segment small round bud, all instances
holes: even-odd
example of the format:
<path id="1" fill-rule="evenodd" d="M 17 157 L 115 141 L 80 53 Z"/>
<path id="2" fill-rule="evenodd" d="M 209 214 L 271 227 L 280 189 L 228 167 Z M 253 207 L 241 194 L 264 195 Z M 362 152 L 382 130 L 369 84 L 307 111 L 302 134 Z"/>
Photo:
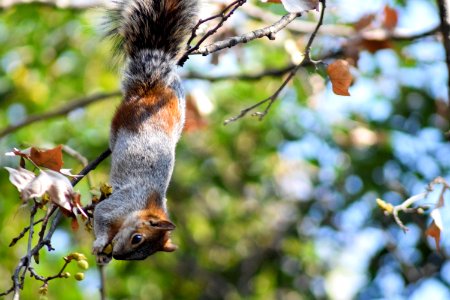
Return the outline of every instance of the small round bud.
<path id="1" fill-rule="evenodd" d="M 82 281 L 84 279 L 85 275 L 84 273 L 80 272 L 78 274 L 77 272 L 74 276 L 74 278 L 78 281 Z"/>
<path id="2" fill-rule="evenodd" d="M 63 272 L 61 275 L 61 277 L 66 278 L 68 278 L 72 275 L 68 272 Z"/>
<path id="3" fill-rule="evenodd" d="M 77 264 L 79 268 L 83 270 L 87 270 L 89 267 L 89 265 L 87 261 L 85 260 L 79 260 Z"/>

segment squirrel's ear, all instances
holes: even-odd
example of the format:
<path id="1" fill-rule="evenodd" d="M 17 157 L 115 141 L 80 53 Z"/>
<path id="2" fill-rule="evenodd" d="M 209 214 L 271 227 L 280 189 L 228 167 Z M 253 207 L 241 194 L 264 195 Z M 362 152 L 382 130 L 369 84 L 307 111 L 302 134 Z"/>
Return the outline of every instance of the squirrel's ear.
<path id="1" fill-rule="evenodd" d="M 171 252 L 175 251 L 178 247 L 172 243 L 170 239 L 168 239 L 161 250 L 162 251 L 167 252 Z"/>
<path id="2" fill-rule="evenodd" d="M 176 226 L 171 222 L 168 220 L 160 220 L 156 221 L 150 222 L 151 226 L 152 226 L 158 229 L 166 231 L 170 231 L 174 230 Z"/>

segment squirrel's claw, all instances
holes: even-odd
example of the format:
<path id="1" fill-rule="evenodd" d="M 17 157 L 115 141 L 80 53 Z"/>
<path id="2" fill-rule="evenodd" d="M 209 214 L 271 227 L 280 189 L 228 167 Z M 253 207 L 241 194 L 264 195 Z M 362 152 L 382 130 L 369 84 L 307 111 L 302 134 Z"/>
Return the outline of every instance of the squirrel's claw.
<path id="1" fill-rule="evenodd" d="M 110 254 L 100 253 L 96 255 L 96 261 L 97 265 L 106 265 L 111 261 L 112 257 L 112 255 Z"/>
<path id="2" fill-rule="evenodd" d="M 105 265 L 109 263 L 111 261 L 112 257 L 112 250 L 107 253 L 106 248 L 108 248 L 108 240 L 106 239 L 97 238 L 94 242 L 93 244 L 92 253 L 97 256 L 96 257 L 96 261 L 98 265 Z"/>

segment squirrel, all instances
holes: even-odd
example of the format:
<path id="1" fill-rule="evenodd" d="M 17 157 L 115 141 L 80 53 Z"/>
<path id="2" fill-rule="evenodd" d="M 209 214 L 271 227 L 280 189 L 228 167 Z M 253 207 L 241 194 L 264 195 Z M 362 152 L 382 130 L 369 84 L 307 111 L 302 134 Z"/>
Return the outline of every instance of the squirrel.
<path id="1" fill-rule="evenodd" d="M 185 111 L 185 100 L 184 91 L 175 69 L 182 45 L 193 29 L 197 18 L 198 0 L 117 0 L 110 14 L 112 27 L 108 34 L 117 40 L 119 49 L 125 51 L 126 63 L 122 83 L 124 98 L 118 107 L 112 120 L 110 136 L 110 148 L 112 152 L 110 179 L 113 191 L 110 197 L 97 204 L 94 211 L 94 234 L 93 251 L 99 264 L 107 264 L 113 258 L 119 260 L 142 260 L 158 251 L 173 252 L 177 247 L 171 242 L 170 233 L 176 227 L 169 219 L 166 204 L 166 192 L 173 172 L 176 146 L 184 127 Z"/>

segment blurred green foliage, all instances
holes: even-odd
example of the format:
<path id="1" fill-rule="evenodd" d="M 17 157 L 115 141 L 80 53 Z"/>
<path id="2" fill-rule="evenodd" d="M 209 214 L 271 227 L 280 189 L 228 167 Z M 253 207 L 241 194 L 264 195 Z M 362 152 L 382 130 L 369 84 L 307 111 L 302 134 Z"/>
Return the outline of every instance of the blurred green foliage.
<path id="1" fill-rule="evenodd" d="M 107 291 L 109 299 L 340 299 L 332 280 L 337 271 L 341 279 L 355 271 L 344 257 L 353 255 L 358 277 L 352 297 L 366 299 L 389 297 L 383 275 L 397 276 L 398 295 L 405 298 L 420 287 L 420 280 L 436 278 L 446 287 L 450 282 L 438 272 L 444 267 L 446 244 L 442 258 L 435 253 L 418 229 L 426 226 L 427 218 L 405 216 L 405 222 L 412 228 L 411 241 L 404 246 L 400 241 L 401 230 L 376 207 L 375 200 L 379 196 L 395 204 L 421 189 L 436 176 L 448 174 L 450 165 L 443 159 L 450 151 L 443 132 L 449 128 L 446 104 L 437 98 L 430 87 L 399 81 L 387 85 L 390 78 L 376 54 L 362 53 L 362 61 L 374 67 L 365 67 L 359 73 L 355 95 L 350 100 L 332 96 L 326 83 L 312 68 L 302 70 L 262 123 L 250 117 L 224 127 L 221 122 L 248 105 L 265 98 L 278 88 L 281 78 L 264 79 L 254 82 L 224 81 L 211 84 L 196 80 L 185 83 L 190 89 L 201 88 L 215 107 L 206 118 L 209 126 L 184 135 L 177 149 L 177 162 L 168 197 L 171 217 L 177 226 L 172 239 L 180 248 L 174 253 L 158 254 L 142 262 L 112 262 L 107 269 Z M 97 11 L 63 10 L 41 5 L 20 5 L 0 11 L 0 128 L 13 124 L 32 114 L 48 111 L 84 95 L 118 89 L 120 76 L 111 53 L 111 44 L 101 39 L 100 15 Z M 92 160 L 108 146 L 109 122 L 119 99 L 109 99 L 72 112 L 68 116 L 34 124 L 0 139 L 0 154 L 16 147 L 68 145 Z M 52 281 L 49 286 L 49 299 L 90 299 L 98 296 L 99 276 L 90 253 L 92 235 L 82 230 L 73 233 L 67 220 L 60 225 L 53 239 L 54 252 L 42 251 L 36 271 L 45 276 L 56 274 L 63 264 L 62 256 L 74 251 L 85 253 L 91 266 L 81 283 L 71 278 Z M 11 272 L 26 249 L 26 238 L 10 249 L 7 244 L 29 223 L 28 208 L 20 205 L 18 193 L 8 180 L 6 171 L 0 171 L 0 292 L 11 286 Z M 250 71 L 283 66 L 290 62 L 283 43 L 261 40 L 231 52 L 240 69 Z M 399 70 L 424 72 L 419 58 L 402 59 L 409 43 L 397 43 L 393 49 L 384 50 L 384 55 L 397 61 Z M 38 299 L 39 282 L 27 277 L 22 295 L 24 299 Z M 97 186 L 108 180 L 108 160 L 91 174 Z M 77 187 L 85 204 L 89 203 L 90 191 L 84 179 Z M 318 37 L 313 53 L 332 48 L 327 39 Z M 66 155 L 64 166 L 78 172 L 82 166 L 74 159 Z M 0 156 L 0 166 L 18 166 L 16 159 Z M 356 242 L 365 237 L 378 242 L 367 250 Z M 430 267 L 432 271 L 415 278 L 413 270 Z M 305 40 L 286 32 L 284 39 L 294 38 L 301 47 Z M 369 142 L 356 130 L 362 128 L 369 134 Z M 197 59 L 192 59 L 187 67 L 194 70 Z M 424 150 L 416 149 L 418 143 L 428 143 Z M 75 265 L 67 269 L 73 274 L 79 271 Z M 359 102 L 358 96 L 371 99 Z"/>

